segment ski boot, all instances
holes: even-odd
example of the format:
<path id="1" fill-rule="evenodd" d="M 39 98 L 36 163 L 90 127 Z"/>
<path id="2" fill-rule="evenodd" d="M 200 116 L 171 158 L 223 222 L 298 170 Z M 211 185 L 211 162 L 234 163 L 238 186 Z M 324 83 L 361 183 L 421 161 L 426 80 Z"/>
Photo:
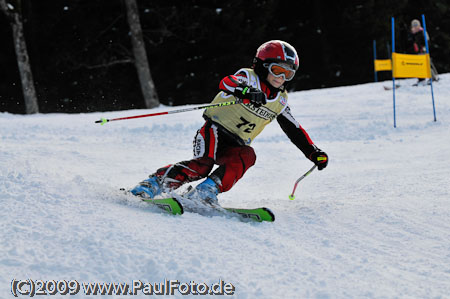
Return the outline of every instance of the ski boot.
<path id="1" fill-rule="evenodd" d="M 156 196 L 162 193 L 162 188 L 161 184 L 159 180 L 156 176 L 151 176 L 147 179 L 141 182 L 131 190 L 130 191 L 133 195 L 152 199 Z"/>
<path id="2" fill-rule="evenodd" d="M 197 201 L 201 201 L 207 203 L 208 205 L 215 206 L 219 206 L 217 196 L 219 192 L 219 190 L 218 186 L 214 180 L 210 178 L 207 178 L 207 179 L 198 185 L 193 189 L 186 194 L 186 198 Z"/>

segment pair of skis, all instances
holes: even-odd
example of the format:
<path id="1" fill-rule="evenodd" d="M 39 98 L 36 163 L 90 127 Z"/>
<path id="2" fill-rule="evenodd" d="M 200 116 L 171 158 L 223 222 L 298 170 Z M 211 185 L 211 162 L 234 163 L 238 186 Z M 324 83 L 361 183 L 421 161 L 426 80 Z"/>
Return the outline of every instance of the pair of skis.
<path id="1" fill-rule="evenodd" d="M 244 219 L 248 219 L 253 220 L 259 222 L 267 221 L 268 222 L 274 222 L 275 218 L 274 214 L 267 208 L 263 207 L 254 209 L 228 208 L 215 207 L 211 206 L 211 210 L 223 213 L 225 215 L 237 216 Z M 154 205 L 168 213 L 175 215 L 182 215 L 184 212 L 184 207 L 178 199 L 171 197 L 172 198 L 154 199 L 142 199 L 143 201 Z"/>
<path id="2" fill-rule="evenodd" d="M 264 207 L 251 209 L 239 208 L 225 208 L 218 205 L 211 205 L 205 204 L 203 208 L 209 209 L 220 214 L 226 215 L 226 214 L 252 220 L 259 222 L 271 222 L 275 221 L 275 216 L 271 210 Z M 154 205 L 168 213 L 175 215 L 182 215 L 185 210 L 182 203 L 177 198 L 173 197 L 167 197 L 169 198 L 155 199 L 150 199 L 142 198 L 143 201 Z M 318 165 L 315 165 L 304 174 L 296 181 L 292 192 L 288 199 L 294 200 L 295 198 L 294 194 L 297 187 L 300 181 L 310 174 Z"/>

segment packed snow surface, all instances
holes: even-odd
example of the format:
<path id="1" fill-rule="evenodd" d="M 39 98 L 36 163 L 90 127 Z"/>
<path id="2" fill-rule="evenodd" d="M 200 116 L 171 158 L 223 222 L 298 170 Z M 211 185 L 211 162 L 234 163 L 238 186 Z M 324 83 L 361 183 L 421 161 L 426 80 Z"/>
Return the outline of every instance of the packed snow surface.
<path id="1" fill-rule="evenodd" d="M 121 193 L 118 188 L 131 188 L 161 166 L 192 158 L 192 141 L 197 129 L 203 124 L 202 111 L 198 111 L 100 124 L 93 123 L 102 117 L 111 118 L 179 109 L 183 107 L 160 107 L 156 109 L 82 114 L 53 114 L 17 115 L 0 112 L 0 298 L 10 298 L 12 280 L 100 282 L 131 283 L 138 280 L 144 283 L 160 283 L 168 280 L 211 285 L 221 280 L 235 287 L 233 298 L 448 298 L 450 292 L 450 74 L 445 74 L 434 86 L 437 122 L 433 121 L 433 109 L 429 86 L 413 87 L 414 79 L 398 80 L 402 87 L 396 91 L 397 128 L 393 128 L 392 93 L 382 88 L 393 84 L 389 81 L 344 87 L 292 92 L 288 101 L 293 113 L 318 147 L 328 153 L 330 161 L 326 170 L 313 172 L 300 183 L 294 200 L 287 199 L 297 178 L 313 166 L 286 137 L 275 121 L 252 143 L 257 155 L 257 162 L 229 192 L 220 194 L 220 203 L 227 207 L 269 207 L 277 217 L 274 223 L 251 223 L 221 216 L 208 217 L 192 213 L 176 216 L 165 214 L 154 207 Z M 186 297 L 177 292 L 171 297 Z M 81 288 L 77 297 L 85 297 Z"/>

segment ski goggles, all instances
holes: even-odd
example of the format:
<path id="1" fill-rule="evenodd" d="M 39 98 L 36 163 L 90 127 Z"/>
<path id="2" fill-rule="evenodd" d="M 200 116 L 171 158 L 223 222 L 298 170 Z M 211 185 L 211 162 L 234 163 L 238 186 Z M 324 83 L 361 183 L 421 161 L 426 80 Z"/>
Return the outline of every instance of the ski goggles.
<path id="1" fill-rule="evenodd" d="M 276 77 L 280 77 L 283 76 L 286 81 L 288 81 L 292 80 L 295 74 L 295 70 L 284 65 L 283 65 L 276 63 L 271 63 L 267 66 L 266 66 L 271 74 Z"/>

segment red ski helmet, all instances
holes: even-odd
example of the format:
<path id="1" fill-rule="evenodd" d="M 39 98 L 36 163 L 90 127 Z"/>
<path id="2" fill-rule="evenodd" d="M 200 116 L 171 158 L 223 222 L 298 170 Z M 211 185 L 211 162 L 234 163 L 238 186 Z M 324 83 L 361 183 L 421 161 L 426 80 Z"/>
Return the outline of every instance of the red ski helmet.
<path id="1" fill-rule="evenodd" d="M 299 66 L 299 59 L 296 51 L 294 47 L 288 43 L 280 40 L 271 40 L 261 45 L 257 50 L 255 57 L 253 61 L 255 69 L 258 64 L 276 62 L 285 63 L 289 65 L 292 69 L 297 70 Z"/>
<path id="2" fill-rule="evenodd" d="M 253 65 L 252 67 L 261 80 L 266 83 L 271 89 L 271 85 L 267 82 L 267 78 L 269 71 L 269 66 L 273 63 L 277 63 L 286 64 L 295 71 L 299 68 L 299 59 L 296 51 L 294 47 L 288 43 L 280 40 L 272 40 L 263 44 L 258 48 L 255 56 L 253 60 Z M 283 86 L 280 90 L 285 90 L 291 79 L 287 79 Z"/>

